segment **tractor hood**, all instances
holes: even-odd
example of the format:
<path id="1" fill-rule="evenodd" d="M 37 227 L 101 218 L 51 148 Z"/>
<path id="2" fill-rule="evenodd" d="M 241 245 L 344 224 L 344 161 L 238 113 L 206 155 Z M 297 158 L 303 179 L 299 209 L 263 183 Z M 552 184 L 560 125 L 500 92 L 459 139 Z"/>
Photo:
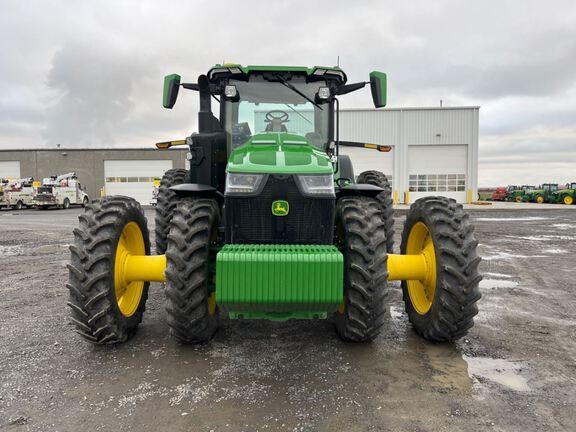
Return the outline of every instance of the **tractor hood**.
<path id="1" fill-rule="evenodd" d="M 333 173 L 333 166 L 327 154 L 311 145 L 307 139 L 299 135 L 283 133 L 264 133 L 255 135 L 244 144 L 232 151 L 228 163 L 227 171 L 234 173 L 295 174 L 328 174 Z"/>

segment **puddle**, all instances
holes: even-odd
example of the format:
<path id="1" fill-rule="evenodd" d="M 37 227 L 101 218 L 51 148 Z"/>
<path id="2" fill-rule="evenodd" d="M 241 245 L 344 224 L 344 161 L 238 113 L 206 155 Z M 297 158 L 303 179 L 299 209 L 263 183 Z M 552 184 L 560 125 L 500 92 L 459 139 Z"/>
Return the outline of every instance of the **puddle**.
<path id="1" fill-rule="evenodd" d="M 561 240 L 576 240 L 576 236 L 562 235 L 551 235 L 529 236 L 514 236 L 506 235 L 502 237 L 518 240 L 538 241 Z"/>
<path id="2" fill-rule="evenodd" d="M 482 260 L 486 261 L 497 260 L 523 259 L 532 258 L 546 258 L 549 256 L 543 255 L 532 255 L 532 256 L 512 254 L 512 253 L 501 251 L 497 251 L 495 255 L 482 256 Z"/>
<path id="3" fill-rule="evenodd" d="M 576 225 L 572 224 L 561 223 L 557 224 L 553 224 L 552 227 L 562 230 L 565 230 L 576 229 Z"/>
<path id="4" fill-rule="evenodd" d="M 482 274 L 485 276 L 489 276 L 497 278 L 510 278 L 514 277 L 509 275 L 498 273 L 490 272 L 486 272 Z"/>
<path id="5" fill-rule="evenodd" d="M 0 245 L 0 257 L 13 256 L 23 255 L 23 250 L 21 246 L 4 246 Z"/>
<path id="6" fill-rule="evenodd" d="M 501 359 L 497 359 L 486 357 L 471 357 L 464 355 L 463 358 L 468 364 L 468 377 L 481 381 L 485 379 L 518 392 L 525 392 L 531 390 L 529 386 L 526 378 L 520 375 L 525 366 L 523 363 Z"/>
<path id="7" fill-rule="evenodd" d="M 484 279 L 479 282 L 479 287 L 483 289 L 506 288 L 513 288 L 517 287 L 519 283 L 515 281 L 508 280 L 492 279 Z"/>
<path id="8" fill-rule="evenodd" d="M 528 217 L 506 218 L 495 218 L 485 217 L 477 218 L 474 220 L 479 221 L 484 221 L 488 222 L 493 221 L 510 222 L 525 221 L 530 221 L 547 220 L 550 218 L 543 217 L 539 217 L 533 216 L 535 217 Z"/>
<path id="9" fill-rule="evenodd" d="M 547 249 L 542 251 L 545 253 L 552 254 L 564 254 L 569 252 L 567 250 L 559 249 Z"/>
<path id="10" fill-rule="evenodd" d="M 461 354 L 454 346 L 434 345 L 426 346 L 426 355 L 430 365 L 434 372 L 431 377 L 433 385 L 440 388 L 445 388 L 467 392 L 471 390 L 472 384 L 471 377 L 467 374 L 468 366 Z"/>

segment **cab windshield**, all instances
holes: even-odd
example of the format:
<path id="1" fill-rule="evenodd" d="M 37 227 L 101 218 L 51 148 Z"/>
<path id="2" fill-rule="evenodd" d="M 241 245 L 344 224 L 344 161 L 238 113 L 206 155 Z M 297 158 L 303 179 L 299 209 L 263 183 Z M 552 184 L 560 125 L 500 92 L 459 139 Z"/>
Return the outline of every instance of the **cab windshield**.
<path id="1" fill-rule="evenodd" d="M 271 82 L 266 80 L 261 76 L 255 76 L 250 78 L 249 82 L 230 80 L 228 84 L 235 86 L 239 97 L 237 102 L 225 100 L 225 127 L 228 137 L 228 148 L 231 150 L 243 144 L 254 135 L 264 133 L 278 133 L 299 135 L 305 138 L 318 149 L 325 150 L 330 138 L 329 134 L 330 104 L 316 106 L 294 90 L 289 88 L 280 82 Z M 304 77 L 293 77 L 288 83 L 313 101 L 319 88 L 327 85 L 324 81 L 306 83 Z"/>

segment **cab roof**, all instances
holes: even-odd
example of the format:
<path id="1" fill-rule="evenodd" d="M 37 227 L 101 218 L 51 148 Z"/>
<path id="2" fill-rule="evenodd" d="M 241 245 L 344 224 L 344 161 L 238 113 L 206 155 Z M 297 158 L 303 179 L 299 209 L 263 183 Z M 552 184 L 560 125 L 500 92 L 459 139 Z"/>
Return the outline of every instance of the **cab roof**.
<path id="1" fill-rule="evenodd" d="M 222 64 L 217 64 L 209 70 L 207 75 L 209 80 L 214 83 L 220 79 L 232 77 L 237 78 L 247 77 L 252 74 L 262 73 L 264 72 L 293 73 L 301 75 L 303 74 L 310 78 L 323 79 L 329 79 L 336 80 L 341 85 L 346 83 L 347 77 L 343 70 L 336 66 L 329 67 L 327 66 L 315 66 L 311 67 L 297 66 L 278 66 L 252 65 L 244 66 L 234 63 L 226 63 Z"/>

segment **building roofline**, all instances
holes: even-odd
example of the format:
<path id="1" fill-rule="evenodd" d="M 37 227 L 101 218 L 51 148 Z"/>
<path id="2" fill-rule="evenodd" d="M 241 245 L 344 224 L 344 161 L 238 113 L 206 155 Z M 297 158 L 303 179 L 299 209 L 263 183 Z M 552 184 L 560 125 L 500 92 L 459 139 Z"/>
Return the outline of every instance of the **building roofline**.
<path id="1" fill-rule="evenodd" d="M 378 108 L 341 108 L 340 111 L 415 111 L 438 110 L 467 110 L 474 109 L 478 110 L 482 107 L 478 106 L 444 106 L 442 107 L 395 107 L 376 109 Z"/>

